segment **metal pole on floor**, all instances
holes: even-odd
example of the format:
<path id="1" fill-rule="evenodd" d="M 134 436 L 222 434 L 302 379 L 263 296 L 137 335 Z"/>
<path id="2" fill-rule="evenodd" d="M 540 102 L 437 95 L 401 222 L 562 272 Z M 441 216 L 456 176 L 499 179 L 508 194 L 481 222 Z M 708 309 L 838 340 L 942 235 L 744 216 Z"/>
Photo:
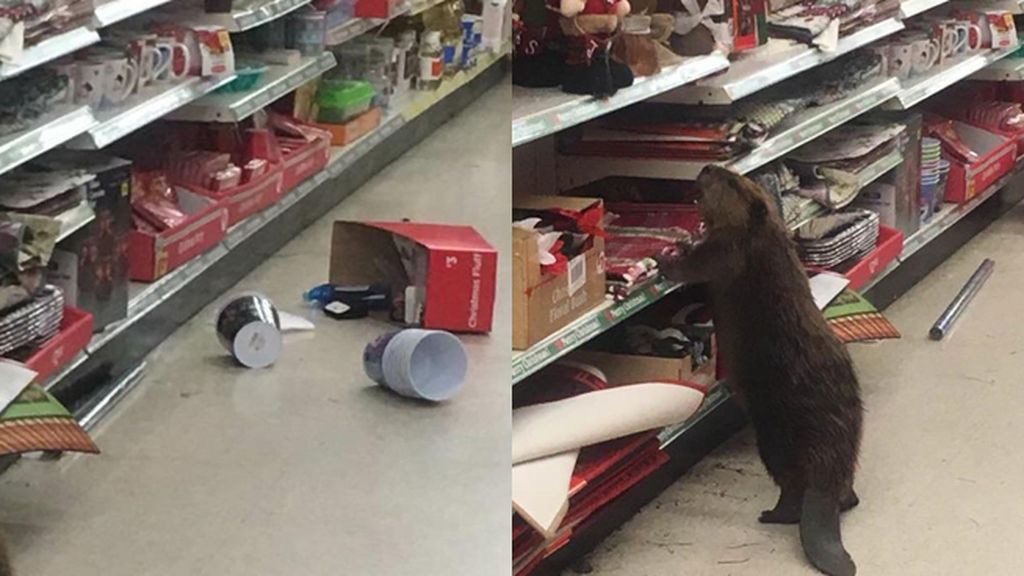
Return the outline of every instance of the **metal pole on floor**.
<path id="1" fill-rule="evenodd" d="M 994 261 L 986 258 L 942 314 L 929 331 L 929 335 L 932 340 L 939 341 L 947 334 L 955 322 L 991 275 L 994 268 Z"/>

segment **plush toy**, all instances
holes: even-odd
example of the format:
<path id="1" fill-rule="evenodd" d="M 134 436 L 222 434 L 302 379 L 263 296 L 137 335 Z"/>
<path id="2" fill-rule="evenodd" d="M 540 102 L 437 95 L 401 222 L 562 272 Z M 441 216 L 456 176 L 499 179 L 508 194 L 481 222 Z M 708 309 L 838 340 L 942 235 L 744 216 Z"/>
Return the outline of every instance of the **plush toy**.
<path id="1" fill-rule="evenodd" d="M 517 0 L 514 4 L 513 23 L 514 49 L 512 72 L 512 79 L 514 84 L 527 87 L 558 87 L 562 82 L 564 63 L 561 48 L 561 33 L 558 23 L 559 14 L 554 7 L 548 5 L 545 0 Z"/>
<path id="2" fill-rule="evenodd" d="M 560 26 L 565 37 L 566 65 L 561 88 L 566 92 L 576 94 L 588 94 L 600 97 L 612 96 L 618 89 L 633 84 L 633 74 L 628 66 L 612 58 L 611 53 L 613 43 L 621 31 L 622 19 L 631 12 L 628 0 L 560 0 Z"/>
<path id="3" fill-rule="evenodd" d="M 667 43 L 674 29 L 676 19 L 669 13 L 658 13 L 658 0 L 632 0 L 630 15 L 624 18 L 623 33 L 613 47 L 613 55 L 615 59 L 628 65 L 634 76 L 650 76 L 658 73 L 662 68 L 680 63 L 682 59 L 667 48 Z"/>

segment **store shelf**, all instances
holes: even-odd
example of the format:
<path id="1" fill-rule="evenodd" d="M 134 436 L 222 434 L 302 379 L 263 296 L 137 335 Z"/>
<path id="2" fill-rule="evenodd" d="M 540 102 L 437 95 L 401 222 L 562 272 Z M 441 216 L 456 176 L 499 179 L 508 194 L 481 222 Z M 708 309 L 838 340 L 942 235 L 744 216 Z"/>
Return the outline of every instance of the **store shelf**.
<path id="1" fill-rule="evenodd" d="M 352 19 L 339 26 L 331 29 L 327 33 L 325 42 L 327 46 L 337 46 L 363 34 L 384 22 L 382 20 L 368 19 Z"/>
<path id="2" fill-rule="evenodd" d="M 264 107 L 289 94 L 306 83 L 317 78 L 336 65 L 335 56 L 331 52 L 326 52 L 319 57 L 304 58 L 299 65 L 293 66 L 272 65 L 256 87 L 249 91 L 237 93 L 210 94 L 182 107 L 178 108 L 168 115 L 168 119 L 185 121 L 234 123 L 245 119 Z"/>
<path id="3" fill-rule="evenodd" d="M 893 77 L 876 81 L 863 87 L 844 99 L 824 106 L 810 108 L 795 115 L 774 130 L 774 135 L 746 154 L 736 159 L 718 164 L 744 174 L 764 165 L 807 143 L 854 118 L 880 105 L 894 96 L 900 89 L 899 81 Z M 626 176 L 683 180 L 695 180 L 701 171 L 709 162 L 684 160 L 594 157 L 587 156 L 558 155 L 558 189 L 565 190 L 610 176 Z"/>
<path id="4" fill-rule="evenodd" d="M 907 19 L 930 10 L 939 6 L 946 4 L 949 0 L 907 0 L 900 3 L 900 14 L 903 19 Z"/>
<path id="5" fill-rule="evenodd" d="M 83 201 L 75 208 L 64 212 L 55 218 L 61 223 L 61 231 L 57 239 L 58 244 L 79 230 L 95 220 L 96 214 L 88 201 Z"/>
<path id="6" fill-rule="evenodd" d="M 725 73 L 660 95 L 654 100 L 663 102 L 693 104 L 728 104 L 801 73 L 821 65 L 859 48 L 904 29 L 903 23 L 895 18 L 889 18 L 866 27 L 840 39 L 836 51 L 826 52 L 787 40 L 770 39 L 766 45 L 736 59 Z"/>
<path id="7" fill-rule="evenodd" d="M 512 384 L 514 385 L 566 355 L 588 341 L 618 324 L 670 293 L 676 290 L 681 286 L 659 277 L 648 286 L 637 291 L 621 302 L 615 302 L 608 300 L 560 330 L 525 351 L 513 352 L 512 359 Z"/>
<path id="8" fill-rule="evenodd" d="M 221 26 L 231 32 L 241 32 L 258 27 L 282 17 L 312 2 L 312 0 L 268 0 L 257 7 L 225 14 L 207 13 L 196 16 L 191 16 L 187 19 L 190 24 L 213 25 Z"/>
<path id="9" fill-rule="evenodd" d="M 414 1 L 409 3 L 410 7 L 407 16 L 416 16 L 438 5 L 442 4 L 445 0 L 422 0 L 418 2 Z"/>
<path id="10" fill-rule="evenodd" d="M 660 432 L 658 437 L 662 450 L 668 449 L 672 443 L 679 439 L 710 414 L 730 399 L 732 395 L 728 388 L 722 383 L 718 383 L 707 394 L 703 403 L 696 413 L 685 421 L 681 423 L 667 427 Z"/>
<path id="11" fill-rule="evenodd" d="M 975 73 L 972 77 L 973 80 L 1002 81 L 1024 81 L 1024 58 L 1020 57 L 1007 57 L 991 64 Z"/>
<path id="12" fill-rule="evenodd" d="M 5 173 L 46 152 L 78 136 L 95 126 L 96 122 L 88 106 L 82 106 L 75 108 L 65 108 L 54 111 L 43 117 L 30 129 L 0 139 L 0 174 Z"/>
<path id="13" fill-rule="evenodd" d="M 903 162 L 903 157 L 898 150 L 894 150 L 870 165 L 857 175 L 859 180 L 858 192 L 898 166 Z M 811 220 L 828 213 L 828 209 L 820 204 L 808 199 L 807 206 L 800 219 L 789 226 L 791 230 L 796 230 Z"/>
<path id="14" fill-rule="evenodd" d="M 107 346 L 131 330 L 150 315 L 224 260 L 245 250 L 255 235 L 266 228 L 277 225 L 285 213 L 293 209 L 316 190 L 323 187 L 330 179 L 342 177 L 354 164 L 365 162 L 366 157 L 390 139 L 413 118 L 429 110 L 417 107 L 414 115 L 408 111 L 391 115 L 374 131 L 348 146 L 332 150 L 332 158 L 327 168 L 298 186 L 275 205 L 233 227 L 222 242 L 213 249 L 152 283 L 131 283 L 128 318 L 95 335 L 86 350 L 87 356 L 79 359 L 62 374 L 69 375 L 89 361 L 89 357 L 102 353 Z M 498 61 L 497 57 L 481 62 L 473 71 L 457 75 L 443 86 L 447 95 L 481 74 Z M 54 379 L 48 386 L 57 386 L 61 379 Z M 431 97 L 429 101 L 436 105 L 441 98 Z"/>
<path id="15" fill-rule="evenodd" d="M 556 88 L 544 89 L 533 89 L 513 86 L 512 138 L 514 147 L 529 142 L 644 100 L 728 68 L 729 61 L 718 52 L 710 55 L 691 58 L 682 63 L 667 69 L 654 76 L 638 78 L 632 86 L 618 91 L 614 96 L 604 99 L 567 94 Z"/>
<path id="16" fill-rule="evenodd" d="M 17 62 L 0 64 L 0 81 L 14 77 L 28 70 L 55 60 L 100 41 L 100 37 L 98 33 L 86 27 L 80 27 L 43 41 L 36 45 L 25 49 L 22 56 Z"/>
<path id="17" fill-rule="evenodd" d="M 975 197 L 962 205 L 952 204 L 946 204 L 934 215 L 930 221 L 922 226 L 905 240 L 903 249 L 899 256 L 865 286 L 861 292 L 866 292 L 881 281 L 902 264 L 944 232 L 948 230 L 1004 188 L 1010 180 L 1024 171 L 1024 163 L 1018 162 L 1017 167 L 1010 173 L 1006 175 L 980 193 Z"/>
<path id="18" fill-rule="evenodd" d="M 884 108 L 894 110 L 906 110 L 960 81 L 965 79 L 993 63 L 1008 56 L 1018 49 L 1014 46 L 1008 49 L 967 55 L 935 68 L 927 74 L 903 82 L 901 90 L 888 102 L 883 105 Z"/>
<path id="19" fill-rule="evenodd" d="M 101 149 L 137 130 L 140 129 L 186 104 L 195 100 L 232 81 L 235 76 L 231 76 L 206 79 L 191 78 L 177 85 L 169 85 L 155 88 L 134 96 L 124 105 L 115 109 L 94 112 L 97 124 L 85 133 L 71 141 L 66 146 L 73 149 Z"/>
<path id="20" fill-rule="evenodd" d="M 94 20 L 96 28 L 103 28 L 131 18 L 156 8 L 169 4 L 173 0 L 112 0 L 95 8 L 94 15 Z"/>

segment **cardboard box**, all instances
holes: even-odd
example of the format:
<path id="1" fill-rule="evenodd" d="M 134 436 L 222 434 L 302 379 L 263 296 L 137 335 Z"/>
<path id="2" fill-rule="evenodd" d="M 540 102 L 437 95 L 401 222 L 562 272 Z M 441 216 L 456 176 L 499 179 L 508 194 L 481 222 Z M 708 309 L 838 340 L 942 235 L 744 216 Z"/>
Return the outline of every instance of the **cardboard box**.
<path id="1" fill-rule="evenodd" d="M 858 290 L 867 284 L 886 268 L 902 251 L 904 243 L 904 237 L 901 231 L 881 225 L 876 247 L 866 256 L 841 272 L 850 280 L 849 289 Z"/>
<path id="2" fill-rule="evenodd" d="M 960 122 L 954 122 L 956 131 L 964 143 L 980 154 L 979 160 L 969 164 L 959 162 L 950 157 L 946 156 L 951 165 L 945 192 L 945 201 L 955 203 L 964 203 L 972 199 L 1014 168 L 1016 157 L 1016 142 L 973 126 Z"/>
<path id="3" fill-rule="evenodd" d="M 492 329 L 497 277 L 497 252 L 473 227 L 405 222 L 362 222 L 340 221 L 334 225 L 331 253 L 329 281 L 338 286 L 351 286 L 381 283 L 389 285 L 396 294 L 409 287 L 416 287 L 422 307 L 418 324 L 425 328 L 457 332 L 488 333 Z M 415 252 L 415 263 L 408 266 L 403 261 L 403 253 Z"/>
<path id="4" fill-rule="evenodd" d="M 192 216 L 180 226 L 156 234 L 135 230 L 131 231 L 129 239 L 129 276 L 132 281 L 153 282 L 214 247 L 225 237 L 228 226 L 228 210 L 223 204 L 206 197 L 182 189 L 178 192 L 180 207 Z"/>
<path id="5" fill-rule="evenodd" d="M 595 366 L 603 372 L 612 386 L 628 384 L 654 382 L 690 382 L 704 386 L 709 389 L 716 384 L 716 360 L 717 354 L 713 352 L 710 358 L 696 369 L 691 357 L 671 358 L 652 356 L 620 354 L 587 350 L 580 350 L 573 353 L 571 359 Z"/>
<path id="6" fill-rule="evenodd" d="M 42 382 L 62 368 L 78 355 L 90 342 L 93 335 L 93 316 L 87 312 L 66 306 L 58 334 L 37 350 L 23 363 L 38 374 L 36 382 Z"/>
<path id="7" fill-rule="evenodd" d="M 366 135 L 378 127 L 382 120 L 382 111 L 378 108 L 371 108 L 371 109 L 343 124 L 332 124 L 320 123 L 314 124 L 319 128 L 329 131 L 332 135 L 332 140 L 331 144 L 335 146 L 346 146 Z"/>
<path id="8" fill-rule="evenodd" d="M 132 180 L 132 163 L 103 152 L 59 150 L 50 153 L 38 161 L 40 165 L 52 169 L 81 169 L 96 175 L 98 185 L 90 186 L 88 199 L 96 215 L 92 222 L 62 242 L 52 258 L 48 271 L 48 281 L 64 290 L 66 304 L 85 311 L 93 316 L 93 325 L 97 332 L 127 317 L 129 297 L 128 284 L 128 239 L 132 226 L 131 192 Z"/>
<path id="9" fill-rule="evenodd" d="M 327 165 L 331 156 L 331 142 L 325 138 L 313 141 L 292 153 L 285 155 L 282 168 L 283 178 L 281 194 L 282 196 L 324 169 Z"/>
<path id="10" fill-rule="evenodd" d="M 223 205 L 227 211 L 229 228 L 276 203 L 282 198 L 284 190 L 284 175 L 282 166 L 273 165 L 268 173 L 256 180 L 225 191 L 214 191 L 199 186 L 176 184 L 179 193 L 184 190 L 209 198 Z"/>
<path id="11" fill-rule="evenodd" d="M 605 301 L 605 259 L 603 238 L 594 237 L 592 246 L 571 263 L 569 272 L 561 275 L 544 274 L 538 259 L 538 234 L 513 227 L 513 350 L 525 350 Z M 562 208 L 581 212 L 596 207 L 604 209 L 601 199 L 552 196 L 537 196 L 515 201 L 518 208 L 540 210 Z"/>

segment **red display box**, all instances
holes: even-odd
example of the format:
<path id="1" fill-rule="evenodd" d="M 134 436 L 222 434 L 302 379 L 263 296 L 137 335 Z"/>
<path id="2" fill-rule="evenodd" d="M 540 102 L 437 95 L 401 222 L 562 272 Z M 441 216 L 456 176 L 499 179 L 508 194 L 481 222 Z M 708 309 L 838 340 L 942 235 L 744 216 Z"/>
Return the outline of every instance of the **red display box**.
<path id="1" fill-rule="evenodd" d="M 331 252 L 329 281 L 336 286 L 352 286 L 382 283 L 390 285 L 393 290 L 401 290 L 414 284 L 396 246 L 397 242 L 416 247 L 417 262 L 423 266 L 423 309 L 419 325 L 424 328 L 457 332 L 486 333 L 491 332 L 496 291 L 498 253 L 473 227 L 465 226 L 403 222 L 361 222 L 339 221 L 334 224 Z"/>
<path id="2" fill-rule="evenodd" d="M 90 343 L 93 333 L 93 316 L 87 312 L 70 307 L 65 307 L 59 333 L 30 356 L 25 362 L 27 367 L 38 373 L 37 382 L 42 382 L 57 372 L 79 354 Z"/>
<path id="3" fill-rule="evenodd" d="M 307 144 L 303 147 L 285 155 L 283 166 L 283 176 L 282 195 L 294 189 L 300 184 L 321 171 L 326 167 L 331 157 L 331 141 L 325 138 L 321 138 Z"/>
<path id="4" fill-rule="evenodd" d="M 284 190 L 284 173 L 282 167 L 278 165 L 271 168 L 269 172 L 259 179 L 225 191 L 216 191 L 193 185 L 176 185 L 179 191 L 186 190 L 213 200 L 223 205 L 227 211 L 229 228 L 276 203 L 282 198 Z"/>
<path id="5" fill-rule="evenodd" d="M 841 272 L 850 281 L 849 288 L 856 291 L 866 285 L 887 267 L 902 252 L 904 243 L 904 236 L 901 231 L 881 225 L 879 232 L 879 237 L 876 247 L 866 256 Z"/>
<path id="6" fill-rule="evenodd" d="M 179 188 L 178 193 L 180 208 L 190 216 L 182 225 L 156 234 L 135 230 L 131 231 L 129 239 L 129 276 L 132 281 L 151 282 L 156 280 L 212 248 L 222 241 L 228 228 L 228 210 L 223 203 Z"/>
<path id="7" fill-rule="evenodd" d="M 1014 168 L 1016 157 L 1016 142 L 976 127 L 960 122 L 954 122 L 957 133 L 964 142 L 974 150 L 981 151 L 981 157 L 973 163 L 965 164 L 945 155 L 951 166 L 945 193 L 945 201 L 958 204 L 968 202 Z"/>
<path id="8" fill-rule="evenodd" d="M 401 4 L 398 0 L 356 0 L 354 8 L 354 17 L 361 18 L 389 19 L 397 15 L 398 9 Z"/>

